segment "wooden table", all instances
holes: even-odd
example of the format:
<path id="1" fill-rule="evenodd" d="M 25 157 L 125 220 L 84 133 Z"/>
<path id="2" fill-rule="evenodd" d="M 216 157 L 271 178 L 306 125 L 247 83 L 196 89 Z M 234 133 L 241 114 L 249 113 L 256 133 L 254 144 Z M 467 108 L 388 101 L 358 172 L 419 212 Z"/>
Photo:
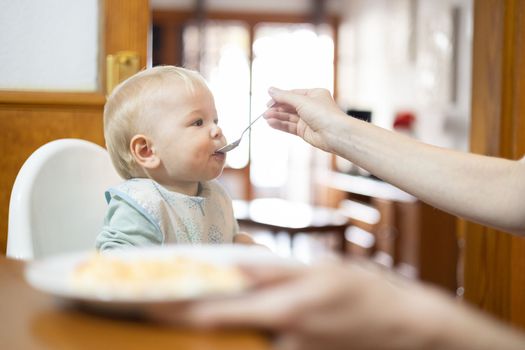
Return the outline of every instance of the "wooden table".
<path id="1" fill-rule="evenodd" d="M 151 322 L 104 316 L 82 311 L 76 308 L 60 306 L 53 297 L 32 289 L 23 278 L 24 262 L 12 260 L 0 254 L 0 349 L 22 349 L 26 350 L 37 349 L 139 349 L 172 349 L 201 350 L 208 349 L 249 350 L 270 349 L 270 341 L 260 333 L 247 331 L 202 331 L 183 329 L 155 324 Z"/>

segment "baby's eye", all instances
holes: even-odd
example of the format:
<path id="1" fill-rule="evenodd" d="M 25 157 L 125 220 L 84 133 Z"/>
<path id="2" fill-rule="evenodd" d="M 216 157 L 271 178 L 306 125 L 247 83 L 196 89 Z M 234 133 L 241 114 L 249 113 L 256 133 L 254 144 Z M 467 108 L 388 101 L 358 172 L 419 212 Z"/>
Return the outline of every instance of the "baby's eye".
<path id="1" fill-rule="evenodd" d="M 197 126 L 202 126 L 204 122 L 203 121 L 202 119 L 199 119 L 195 121 L 192 125 Z"/>
<path id="2" fill-rule="evenodd" d="M 214 122 L 217 126 L 219 122 L 219 120 L 217 119 L 215 119 Z"/>

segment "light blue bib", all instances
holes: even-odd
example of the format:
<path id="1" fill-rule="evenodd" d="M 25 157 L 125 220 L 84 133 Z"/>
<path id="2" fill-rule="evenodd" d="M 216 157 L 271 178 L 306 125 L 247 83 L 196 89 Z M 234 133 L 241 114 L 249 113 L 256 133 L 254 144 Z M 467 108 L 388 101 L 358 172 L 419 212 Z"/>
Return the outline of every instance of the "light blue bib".
<path id="1" fill-rule="evenodd" d="M 238 232 L 238 225 L 234 217 L 231 199 L 217 181 L 213 181 L 200 183 L 198 196 L 189 196 L 166 189 L 151 179 L 138 178 L 129 180 L 105 192 L 108 203 L 112 196 L 118 196 L 127 202 L 152 222 L 163 235 L 163 243 L 196 244 L 207 244 L 232 243 L 234 235 Z"/>

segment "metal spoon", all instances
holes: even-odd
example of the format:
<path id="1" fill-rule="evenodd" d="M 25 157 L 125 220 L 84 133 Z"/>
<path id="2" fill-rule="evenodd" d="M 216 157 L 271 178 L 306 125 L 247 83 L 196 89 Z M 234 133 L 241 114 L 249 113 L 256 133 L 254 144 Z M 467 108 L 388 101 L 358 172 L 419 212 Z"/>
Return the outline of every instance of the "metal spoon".
<path id="1" fill-rule="evenodd" d="M 236 148 L 240 143 L 245 132 L 250 129 L 253 124 L 264 115 L 265 112 L 264 112 L 255 119 L 244 129 L 239 138 L 235 141 L 222 147 L 215 152 L 226 153 Z M 274 105 L 269 105 L 268 109 L 272 107 Z"/>

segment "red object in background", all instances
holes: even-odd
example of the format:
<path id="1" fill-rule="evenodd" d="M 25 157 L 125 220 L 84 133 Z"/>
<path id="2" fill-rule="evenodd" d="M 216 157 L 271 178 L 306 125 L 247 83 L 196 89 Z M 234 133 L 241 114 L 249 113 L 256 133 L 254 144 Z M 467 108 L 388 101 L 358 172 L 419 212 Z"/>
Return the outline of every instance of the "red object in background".
<path id="1" fill-rule="evenodd" d="M 411 112 L 398 112 L 395 117 L 393 124 L 393 128 L 396 129 L 405 129 L 412 130 L 416 119 L 415 115 Z"/>

